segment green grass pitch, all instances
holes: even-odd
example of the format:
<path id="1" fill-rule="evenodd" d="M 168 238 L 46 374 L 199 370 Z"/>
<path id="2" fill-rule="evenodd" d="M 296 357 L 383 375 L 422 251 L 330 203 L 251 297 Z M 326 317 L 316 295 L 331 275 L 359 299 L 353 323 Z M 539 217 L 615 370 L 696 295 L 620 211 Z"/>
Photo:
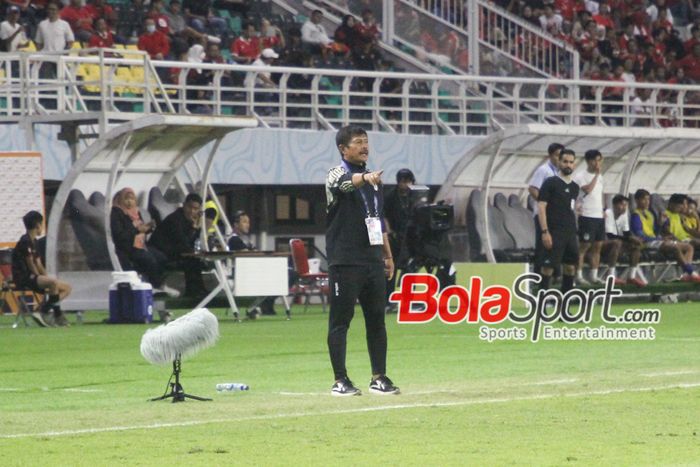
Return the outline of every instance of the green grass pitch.
<path id="1" fill-rule="evenodd" d="M 330 397 L 332 375 L 325 346 L 326 315 L 316 306 L 304 314 L 298 305 L 290 322 L 280 316 L 235 323 L 219 309 L 221 338 L 217 345 L 183 362 L 182 382 L 186 392 L 215 399 L 211 402 L 147 402 L 164 391 L 171 368 L 150 366 L 139 354 L 139 341 L 148 325 L 101 325 L 105 313 L 89 313 L 85 323 L 64 329 L 10 328 L 12 317 L 0 316 L 0 466 L 203 465 L 478 465 L 688 465 L 700 463 L 700 305 L 687 303 L 661 306 L 662 316 L 655 341 L 540 342 L 514 341 L 487 343 L 477 339 L 478 328 L 468 324 L 448 325 L 436 321 L 423 325 L 399 325 L 395 315 L 388 315 L 389 375 L 404 392 L 398 396 Z M 362 315 L 358 310 L 349 335 L 348 369 L 356 385 L 366 390 L 370 375 Z M 216 393 L 217 382 L 244 382 L 252 386 L 249 392 Z"/>

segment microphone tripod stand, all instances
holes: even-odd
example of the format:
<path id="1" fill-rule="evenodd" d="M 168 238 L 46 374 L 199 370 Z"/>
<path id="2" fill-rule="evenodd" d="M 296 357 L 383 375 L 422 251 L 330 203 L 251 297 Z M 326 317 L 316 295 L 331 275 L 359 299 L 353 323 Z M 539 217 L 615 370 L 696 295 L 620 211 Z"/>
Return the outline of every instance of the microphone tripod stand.
<path id="1" fill-rule="evenodd" d="M 170 387 L 170 393 L 166 386 L 166 392 L 161 396 L 149 400 L 152 401 L 156 401 L 171 398 L 173 403 L 178 402 L 184 402 L 187 398 L 202 401 L 210 401 L 213 399 L 192 395 L 185 393 L 180 381 L 181 363 L 181 357 L 179 353 L 173 362 L 173 371 L 168 382 L 168 386 Z M 174 383 L 172 381 L 174 376 Z"/>

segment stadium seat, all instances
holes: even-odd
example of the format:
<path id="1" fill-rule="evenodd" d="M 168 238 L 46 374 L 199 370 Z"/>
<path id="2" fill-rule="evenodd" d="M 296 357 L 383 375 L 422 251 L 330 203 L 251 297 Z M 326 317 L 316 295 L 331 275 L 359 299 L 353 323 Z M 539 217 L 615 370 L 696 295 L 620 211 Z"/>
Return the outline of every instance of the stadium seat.
<path id="1" fill-rule="evenodd" d="M 504 214 L 504 225 L 506 230 L 514 240 L 516 248 L 528 254 L 534 253 L 535 243 L 535 235 L 536 235 L 533 218 L 530 212 L 518 204 L 517 206 L 510 206 L 505 196 L 501 193 L 497 193 L 494 197 L 494 206 Z"/>
<path id="2" fill-rule="evenodd" d="M 107 247 L 105 232 L 105 218 L 104 209 L 100 209 L 88 202 L 80 190 L 74 189 L 69 194 L 66 204 L 66 214 L 70 222 L 79 244 L 84 254 L 88 267 L 92 270 L 111 270 L 112 266 Z"/>
<path id="3" fill-rule="evenodd" d="M 166 201 L 161 191 L 158 187 L 154 187 L 149 191 L 148 202 L 148 211 L 151 218 L 155 221 L 157 225 L 161 223 L 163 219 L 173 212 L 178 208 L 178 205 Z"/>
<path id="4" fill-rule="evenodd" d="M 328 273 L 310 273 L 308 257 L 306 246 L 302 239 L 294 238 L 289 241 L 290 249 L 295 271 L 298 276 L 297 283 L 292 286 L 292 294 L 295 298 L 302 295 L 306 297 L 304 311 L 307 310 L 311 295 L 319 296 L 321 300 L 324 313 L 325 311 L 327 297 L 329 293 L 328 277 Z"/>

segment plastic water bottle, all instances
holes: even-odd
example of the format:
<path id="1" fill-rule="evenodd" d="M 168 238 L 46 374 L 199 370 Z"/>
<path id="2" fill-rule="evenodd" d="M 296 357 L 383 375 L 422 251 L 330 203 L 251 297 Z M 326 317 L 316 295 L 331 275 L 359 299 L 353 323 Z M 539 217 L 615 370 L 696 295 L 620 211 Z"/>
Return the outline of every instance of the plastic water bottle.
<path id="1" fill-rule="evenodd" d="M 216 390 L 220 392 L 245 391 L 249 390 L 249 386 L 245 384 L 241 383 L 221 383 L 216 385 Z"/>
<path id="2" fill-rule="evenodd" d="M 198 253 L 201 252 L 201 239 L 199 238 L 197 238 L 194 243 L 194 251 Z"/>

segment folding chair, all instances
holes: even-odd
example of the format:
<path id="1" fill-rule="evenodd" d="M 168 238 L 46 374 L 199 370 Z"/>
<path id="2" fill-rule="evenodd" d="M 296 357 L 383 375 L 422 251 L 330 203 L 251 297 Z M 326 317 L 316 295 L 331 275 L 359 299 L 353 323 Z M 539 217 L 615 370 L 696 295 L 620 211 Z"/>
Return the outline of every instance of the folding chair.
<path id="1" fill-rule="evenodd" d="M 289 242 L 291 252 L 295 271 L 298 275 L 297 283 L 293 287 L 293 295 L 295 299 L 299 296 L 305 295 L 305 306 L 304 311 L 306 312 L 311 296 L 317 296 L 321 298 L 323 312 L 326 312 L 326 302 L 329 291 L 328 273 L 309 273 L 309 266 L 308 255 L 303 240 L 296 238 L 292 238 Z"/>
<path id="2" fill-rule="evenodd" d="M 0 310 L 8 309 L 11 313 L 15 315 L 15 320 L 12 327 L 15 328 L 19 327 L 20 321 L 27 327 L 29 323 L 26 318 L 39 309 L 45 298 L 41 294 L 32 290 L 17 289 L 11 278 L 11 265 L 4 264 L 0 264 Z"/>

